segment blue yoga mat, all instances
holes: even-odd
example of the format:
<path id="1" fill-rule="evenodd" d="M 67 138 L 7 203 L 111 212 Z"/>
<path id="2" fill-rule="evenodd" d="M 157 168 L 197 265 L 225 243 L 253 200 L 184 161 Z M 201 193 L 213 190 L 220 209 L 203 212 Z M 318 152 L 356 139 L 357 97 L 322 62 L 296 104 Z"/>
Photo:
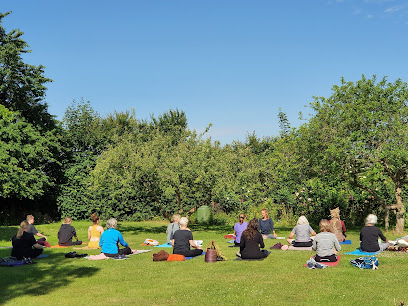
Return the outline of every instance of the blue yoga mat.
<path id="1" fill-rule="evenodd" d="M 185 257 L 185 260 L 187 260 L 195 258 L 200 256 L 205 255 L 206 252 L 203 252 L 201 255 L 193 257 Z"/>
<path id="2" fill-rule="evenodd" d="M 351 245 L 352 243 L 352 241 L 350 240 L 346 240 L 342 242 L 339 242 L 339 244 L 347 245 Z"/>
<path id="3" fill-rule="evenodd" d="M 362 251 L 359 249 L 356 250 L 351 252 L 344 253 L 348 255 L 352 255 L 369 256 L 373 256 L 379 253 L 380 253 L 380 251 L 376 252 L 366 252 Z"/>
<path id="4" fill-rule="evenodd" d="M 11 260 L 7 262 L 0 262 L 0 266 L 5 266 L 12 267 L 21 266 L 25 264 L 23 260 Z M 47 257 L 50 255 L 41 255 L 32 259 L 37 259 Z"/>
<path id="5" fill-rule="evenodd" d="M 153 247 L 168 248 L 172 248 L 172 247 L 171 243 L 166 243 L 161 245 L 155 246 Z"/>

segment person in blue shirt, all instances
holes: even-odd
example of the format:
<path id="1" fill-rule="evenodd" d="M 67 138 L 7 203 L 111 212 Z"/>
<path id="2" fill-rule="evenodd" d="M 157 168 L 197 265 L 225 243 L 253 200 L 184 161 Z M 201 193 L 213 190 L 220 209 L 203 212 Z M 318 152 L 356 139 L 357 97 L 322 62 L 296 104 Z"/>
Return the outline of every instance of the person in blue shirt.
<path id="1" fill-rule="evenodd" d="M 117 220 L 114 218 L 110 218 L 106 224 L 108 230 L 104 231 L 100 238 L 99 245 L 101 248 L 101 253 L 108 257 L 115 257 L 119 255 L 128 255 L 137 252 L 137 250 L 132 250 L 123 238 L 122 234 L 116 229 L 117 225 Z M 119 249 L 118 243 L 119 244 L 126 248 Z"/>
<path id="2" fill-rule="evenodd" d="M 259 226 L 258 228 L 262 235 L 263 239 L 270 239 L 277 238 L 277 236 L 274 229 L 274 225 L 272 220 L 268 215 L 268 210 L 266 209 L 262 209 L 261 213 L 263 218 L 259 219 Z"/>

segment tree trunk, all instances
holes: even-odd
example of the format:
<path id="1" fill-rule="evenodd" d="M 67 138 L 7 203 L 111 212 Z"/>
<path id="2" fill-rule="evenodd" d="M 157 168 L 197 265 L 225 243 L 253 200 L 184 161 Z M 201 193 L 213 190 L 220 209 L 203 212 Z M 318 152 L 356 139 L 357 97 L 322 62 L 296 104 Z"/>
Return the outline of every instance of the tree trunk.
<path id="1" fill-rule="evenodd" d="M 401 190 L 401 186 L 400 188 L 399 186 L 395 188 L 396 206 L 396 224 L 395 231 L 402 234 L 404 230 L 405 218 L 405 209 L 404 205 L 402 201 Z"/>
<path id="2" fill-rule="evenodd" d="M 389 226 L 389 212 L 390 210 L 387 206 L 386 210 L 385 221 L 384 219 L 385 223 L 385 231 L 388 232 Z"/>

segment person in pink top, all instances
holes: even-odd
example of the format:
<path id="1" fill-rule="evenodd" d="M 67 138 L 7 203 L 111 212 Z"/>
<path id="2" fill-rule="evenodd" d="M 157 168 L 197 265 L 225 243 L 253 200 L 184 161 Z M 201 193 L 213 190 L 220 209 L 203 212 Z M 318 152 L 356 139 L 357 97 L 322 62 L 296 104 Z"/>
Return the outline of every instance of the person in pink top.
<path id="1" fill-rule="evenodd" d="M 245 221 L 246 217 L 244 213 L 243 215 L 242 212 L 239 216 L 239 222 L 237 222 L 234 226 L 234 235 L 236 236 L 235 241 L 235 247 L 239 247 L 240 246 L 241 236 L 243 231 L 247 229 L 247 227 L 248 223 Z"/>

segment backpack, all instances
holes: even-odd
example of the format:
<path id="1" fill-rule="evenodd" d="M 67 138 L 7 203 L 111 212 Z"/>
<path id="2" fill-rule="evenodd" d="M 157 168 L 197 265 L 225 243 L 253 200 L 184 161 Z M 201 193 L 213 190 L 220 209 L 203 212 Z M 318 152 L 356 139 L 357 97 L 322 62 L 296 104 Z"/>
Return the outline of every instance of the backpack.
<path id="1" fill-rule="evenodd" d="M 378 265 L 379 265 L 378 259 L 374 256 L 370 257 L 359 257 L 355 259 L 350 260 L 350 262 L 352 265 L 361 269 L 371 269 L 373 270 L 378 269 Z"/>

